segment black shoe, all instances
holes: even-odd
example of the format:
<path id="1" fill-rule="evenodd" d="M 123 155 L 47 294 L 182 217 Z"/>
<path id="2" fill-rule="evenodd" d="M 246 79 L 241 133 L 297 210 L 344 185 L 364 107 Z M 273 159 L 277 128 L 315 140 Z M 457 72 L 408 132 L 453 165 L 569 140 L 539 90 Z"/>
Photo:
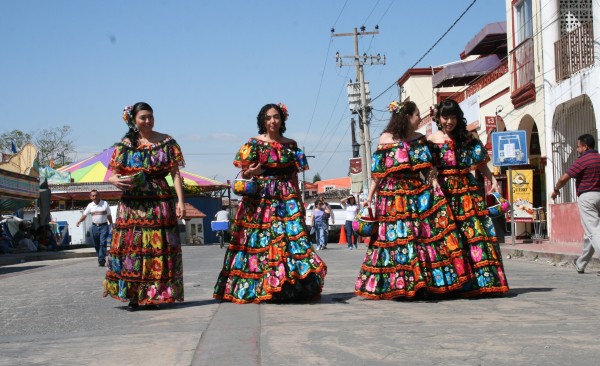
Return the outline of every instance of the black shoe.
<path id="1" fill-rule="evenodd" d="M 105 261 L 99 261 L 98 263 L 99 267 L 104 267 L 106 263 Z"/>
<path id="2" fill-rule="evenodd" d="M 127 309 L 130 311 L 134 311 L 138 310 L 139 306 L 139 305 L 136 301 L 136 303 L 129 302 L 128 306 L 127 304 Z"/>

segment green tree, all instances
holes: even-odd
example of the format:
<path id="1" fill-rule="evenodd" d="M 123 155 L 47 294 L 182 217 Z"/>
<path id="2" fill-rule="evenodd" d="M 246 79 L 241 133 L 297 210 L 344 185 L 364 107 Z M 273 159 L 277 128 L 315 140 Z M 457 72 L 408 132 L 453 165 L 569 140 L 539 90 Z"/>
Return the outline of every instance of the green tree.
<path id="1" fill-rule="evenodd" d="M 32 133 L 27 133 L 16 129 L 9 132 L 5 132 L 0 135 L 0 151 L 7 153 L 12 153 L 12 144 L 13 142 L 18 152 L 26 143 L 32 142 Z"/>
<path id="2" fill-rule="evenodd" d="M 313 183 L 315 183 L 322 180 L 319 173 L 316 173 L 313 178 Z"/>

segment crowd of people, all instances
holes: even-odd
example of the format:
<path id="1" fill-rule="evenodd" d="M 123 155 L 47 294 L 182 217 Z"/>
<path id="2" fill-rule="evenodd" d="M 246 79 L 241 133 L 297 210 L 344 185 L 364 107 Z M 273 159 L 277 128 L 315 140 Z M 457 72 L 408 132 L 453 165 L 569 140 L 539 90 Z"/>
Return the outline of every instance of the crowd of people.
<path id="1" fill-rule="evenodd" d="M 11 234 L 7 226 L 0 225 L 0 254 L 28 253 L 32 252 L 55 251 L 62 249 L 66 246 L 61 239 L 60 235 L 53 232 L 51 225 L 39 225 L 36 227 L 30 222 L 22 220 L 18 222 L 17 230 Z"/>

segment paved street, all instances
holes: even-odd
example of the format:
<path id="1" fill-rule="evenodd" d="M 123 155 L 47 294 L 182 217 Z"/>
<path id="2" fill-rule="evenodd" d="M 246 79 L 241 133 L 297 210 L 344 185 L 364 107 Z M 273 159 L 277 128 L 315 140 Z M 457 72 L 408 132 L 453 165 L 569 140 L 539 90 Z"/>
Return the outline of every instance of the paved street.
<path id="1" fill-rule="evenodd" d="M 464 299 L 437 301 L 371 301 L 353 296 L 354 281 L 365 250 L 349 251 L 342 245 L 330 244 L 330 250 L 320 251 L 329 268 L 322 300 L 313 303 L 285 304 L 237 305 L 212 301 L 212 289 L 225 251 L 216 245 L 184 247 L 186 302 L 152 311 L 127 312 L 125 305 L 114 300 L 101 298 L 102 268 L 97 267 L 93 257 L 24 263 L 0 268 L 0 365 L 96 365 L 353 365 L 575 365 L 596 364 L 600 354 L 596 339 L 600 315 L 600 278 L 596 271 L 580 275 L 571 267 L 559 267 L 522 259 L 507 259 L 504 264 L 512 291 L 506 298 Z"/>

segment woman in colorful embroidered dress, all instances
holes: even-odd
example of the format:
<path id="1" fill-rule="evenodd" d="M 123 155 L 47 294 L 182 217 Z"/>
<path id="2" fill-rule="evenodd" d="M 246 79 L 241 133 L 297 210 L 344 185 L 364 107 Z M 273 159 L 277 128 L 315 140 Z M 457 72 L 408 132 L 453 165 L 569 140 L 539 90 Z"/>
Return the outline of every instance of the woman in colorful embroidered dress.
<path id="1" fill-rule="evenodd" d="M 224 263 L 215 286 L 214 298 L 240 303 L 258 303 L 264 301 L 290 301 L 316 298 L 320 295 L 326 273 L 326 265 L 313 250 L 305 224 L 305 211 L 298 186 L 297 172 L 308 169 L 306 157 L 294 141 L 283 136 L 288 115 L 284 105 L 267 104 L 260 111 L 257 118 L 259 135 L 251 139 L 241 147 L 235 158 L 234 165 L 242 169 L 242 177 L 255 179 L 258 185 L 257 195 L 242 197 L 232 229 L 232 238 L 224 259 Z"/>
<path id="2" fill-rule="evenodd" d="M 501 254 L 492 220 L 488 216 L 483 186 L 471 172 L 477 169 L 491 181 L 493 191 L 498 191 L 497 181 L 487 166 L 489 159 L 487 151 L 479 139 L 467 132 L 464 115 L 459 105 L 453 100 L 447 99 L 439 104 L 435 117 L 439 130 L 428 137 L 431 149 L 437 169 L 441 188 L 447 197 L 465 243 L 466 255 L 470 260 L 474 279 L 467 284 L 464 289 L 466 295 L 473 296 L 485 293 L 495 293 L 500 294 L 508 292 L 509 288 L 504 272 Z"/>
<path id="3" fill-rule="evenodd" d="M 389 123 L 380 137 L 377 149 L 373 155 L 372 168 L 373 181 L 370 187 L 366 204 L 371 204 L 376 192 L 375 215 L 379 224 L 377 232 L 371 236 L 366 254 L 356 282 L 355 293 L 366 298 L 375 299 L 414 298 L 420 290 L 432 294 L 443 294 L 458 290 L 470 279 L 455 224 L 446 200 L 435 181 L 428 183 L 425 179 L 432 165 L 432 159 L 424 136 L 415 132 L 420 120 L 419 111 L 414 102 L 392 102 L 389 107 L 392 113 Z"/>
<path id="4" fill-rule="evenodd" d="M 137 103 L 133 106 L 124 108 L 123 118 L 130 129 L 120 143 L 115 144 L 115 148 L 110 164 L 111 174 L 108 181 L 124 191 L 117 208 L 117 217 L 107 264 L 106 278 L 104 282 L 104 296 L 109 295 L 122 301 L 129 301 L 129 309 L 134 310 L 141 304 L 151 307 L 157 307 L 161 303 L 170 303 L 176 301 L 183 301 L 184 293 L 182 259 L 177 220 L 185 215 L 181 178 L 178 167 L 184 166 L 184 159 L 179 145 L 170 136 L 154 131 L 153 109 L 147 103 Z M 174 196 L 165 178 L 170 173 L 178 201 L 173 200 Z"/>

